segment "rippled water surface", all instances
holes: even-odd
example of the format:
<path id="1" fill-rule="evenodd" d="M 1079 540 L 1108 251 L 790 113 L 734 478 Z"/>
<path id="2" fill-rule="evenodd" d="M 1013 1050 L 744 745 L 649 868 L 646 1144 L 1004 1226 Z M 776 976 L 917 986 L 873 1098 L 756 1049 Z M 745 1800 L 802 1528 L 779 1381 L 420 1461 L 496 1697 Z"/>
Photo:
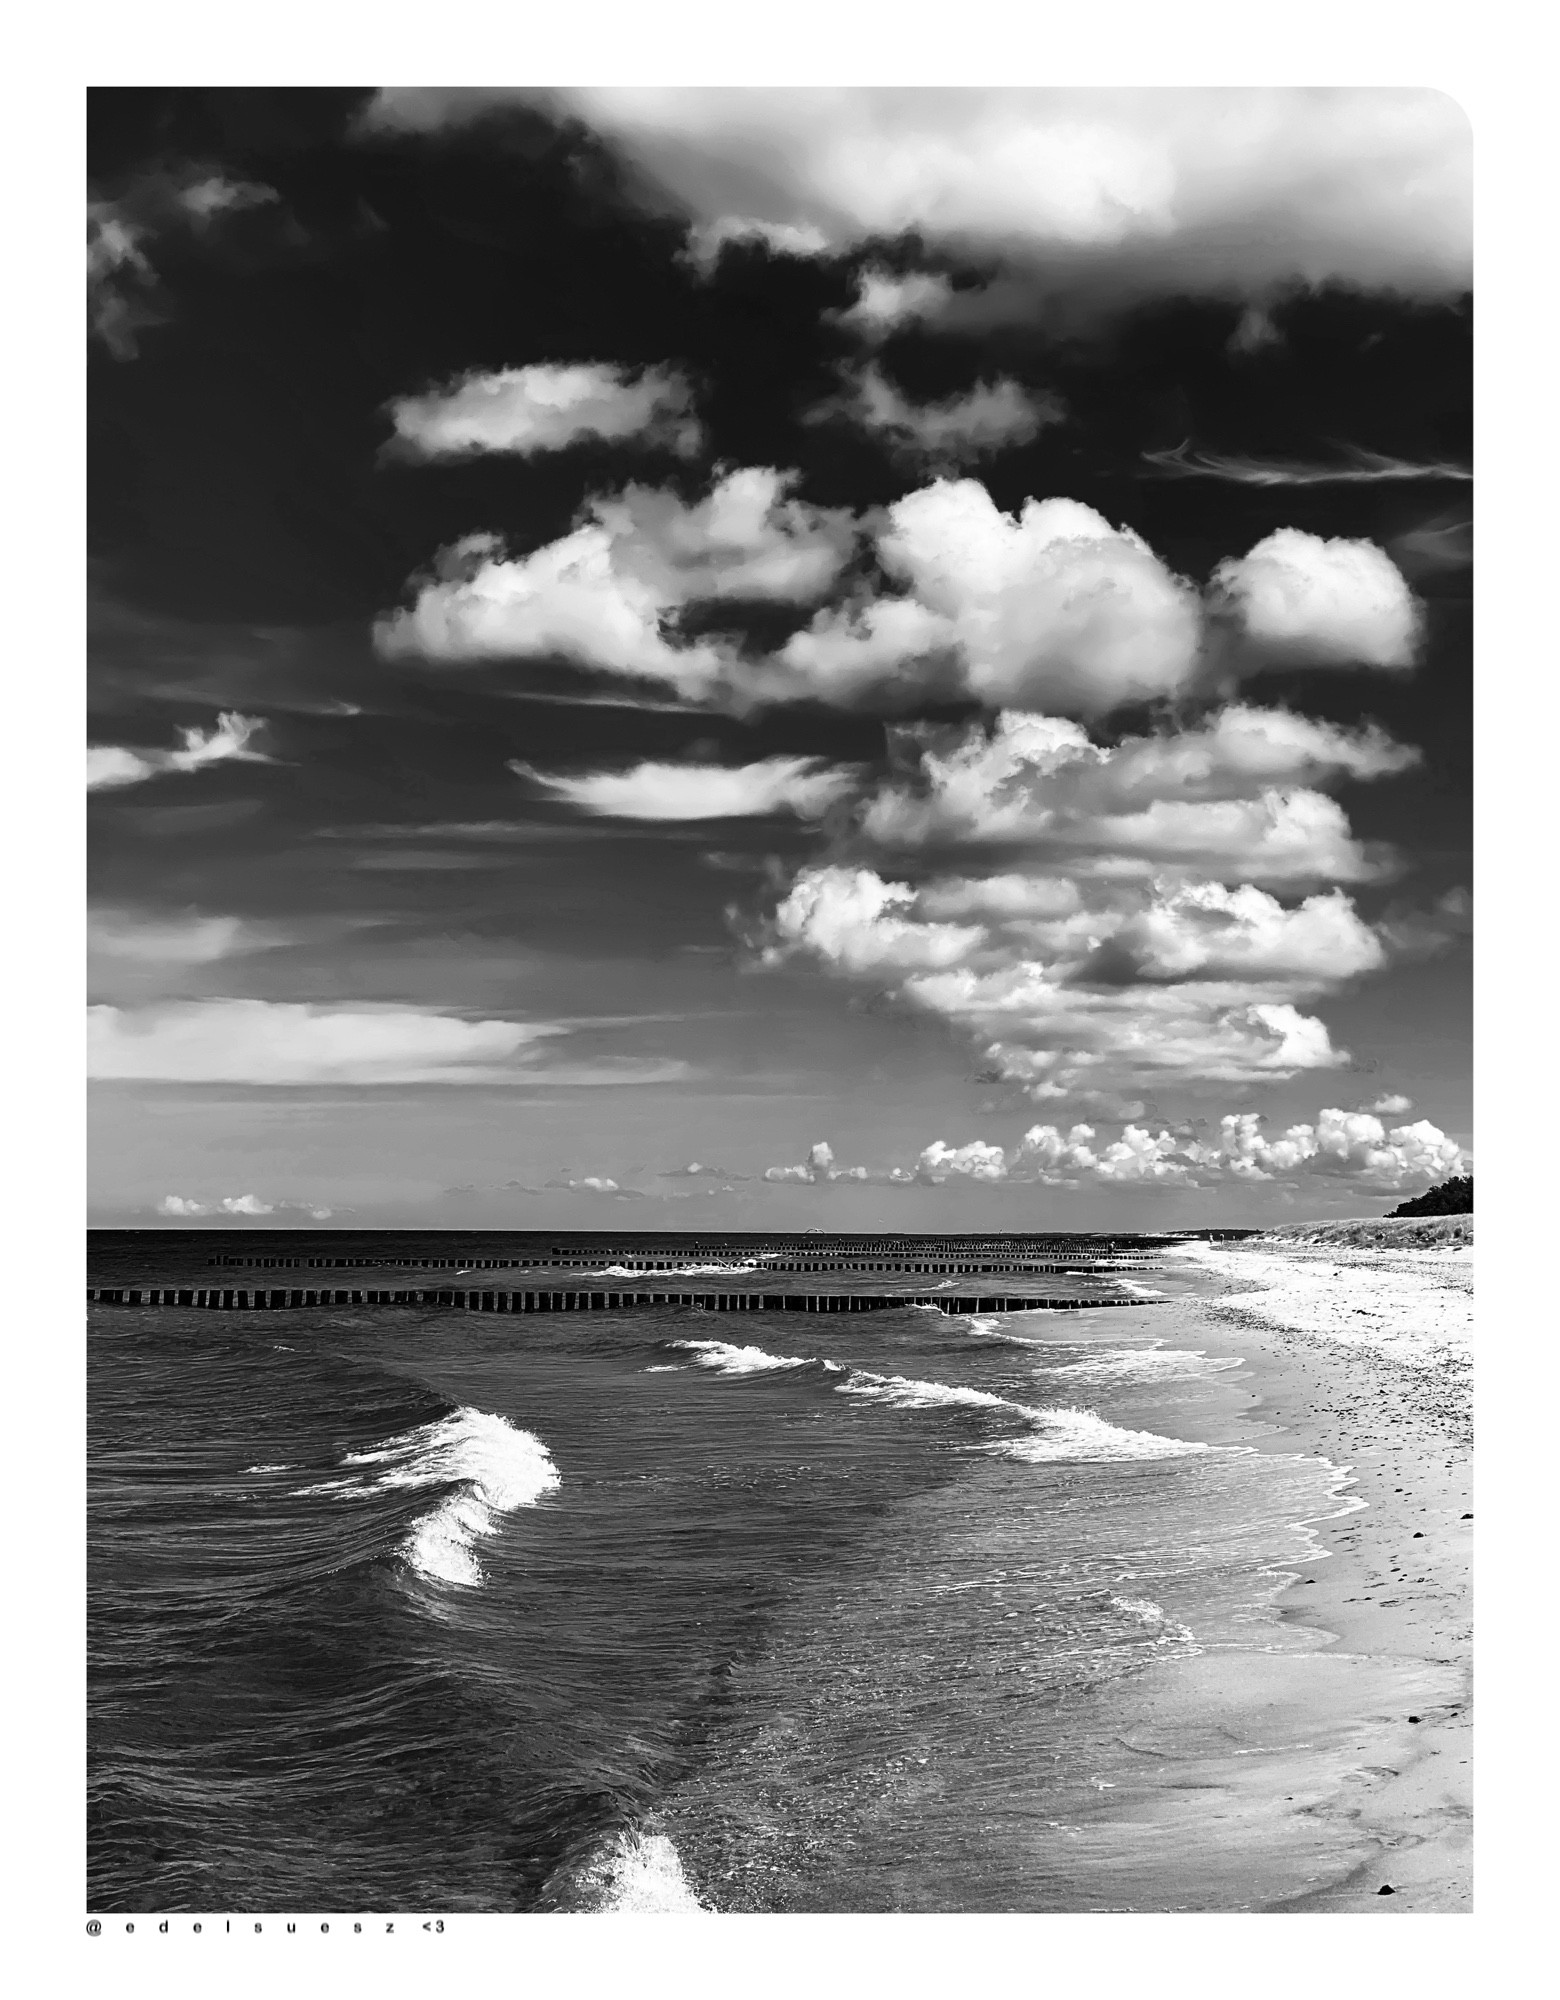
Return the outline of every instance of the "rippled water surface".
<path id="1" fill-rule="evenodd" d="M 1168 1701 L 1188 1742 L 1199 1663 L 1233 1649 L 1285 1651 L 1271 1597 L 1305 1544 L 1297 1524 L 1336 1507 L 1336 1474 L 1322 1462 L 1219 1445 L 1240 1365 L 1155 1339 L 1142 1298 L 1181 1281 L 1139 1270 L 1041 1283 L 1122 1297 L 1121 1310 L 966 1316 L 907 1306 L 856 1317 L 645 1310 L 509 1317 L 382 1306 L 255 1312 L 94 1307 L 90 1323 L 90 1904 L 97 1909 L 1010 1909 L 1127 1906 L 1152 1891 L 1115 1850 L 1096 1867 L 1100 1818 L 1148 1753 L 1122 1741 L 1123 1702 Z M 256 1240 L 164 1233 L 94 1243 L 94 1283 L 206 1283 L 213 1254 L 255 1252 Z M 415 1244 L 313 1234 L 303 1255 L 416 1254 Z M 604 1271 L 634 1252 L 603 1239 L 558 1269 Z M 1234 1873 L 1221 1907 L 1284 1890 Z M 412 1270 L 389 1257 L 350 1282 L 390 1285 Z M 521 1242 L 493 1237 L 454 1246 L 475 1259 Z"/>

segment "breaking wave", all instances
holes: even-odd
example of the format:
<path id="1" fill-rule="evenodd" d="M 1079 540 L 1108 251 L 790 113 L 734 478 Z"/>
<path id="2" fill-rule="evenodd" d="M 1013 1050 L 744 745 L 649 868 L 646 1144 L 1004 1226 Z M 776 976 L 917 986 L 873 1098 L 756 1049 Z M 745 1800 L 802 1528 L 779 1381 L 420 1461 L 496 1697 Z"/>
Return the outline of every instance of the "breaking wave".
<path id="1" fill-rule="evenodd" d="M 756 1346 L 740 1346 L 715 1340 L 677 1340 L 668 1345 L 695 1354 L 700 1366 L 723 1373 L 738 1375 L 807 1367 L 819 1365 L 814 1357 L 776 1356 Z M 825 1362 L 821 1366 L 833 1370 L 838 1365 Z"/>
<path id="2" fill-rule="evenodd" d="M 1003 1414 L 1023 1422 L 1024 1434 L 985 1445 L 984 1450 L 1031 1462 L 1067 1460 L 1096 1462 L 1177 1457 L 1208 1451 L 1210 1446 L 1116 1426 L 1095 1413 L 1075 1408 L 1047 1408 L 1028 1405 L 990 1391 L 935 1381 L 882 1374 L 815 1357 L 774 1355 L 761 1348 L 710 1340 L 677 1340 L 667 1345 L 694 1355 L 700 1367 L 733 1376 L 815 1368 L 842 1379 L 834 1384 L 837 1392 L 904 1409 L 965 1408 Z"/>
<path id="3" fill-rule="evenodd" d="M 502 1516 L 535 1503 L 562 1483 L 548 1449 L 533 1434 L 516 1428 L 501 1416 L 463 1407 L 444 1418 L 416 1427 L 371 1451 L 346 1454 L 342 1467 L 377 1469 L 301 1489 L 301 1494 L 331 1494 L 344 1498 L 368 1498 L 378 1493 L 423 1487 L 457 1485 L 412 1526 L 399 1551 L 414 1571 L 429 1579 L 472 1588 L 483 1582 L 476 1545 L 496 1532 Z"/>
<path id="4" fill-rule="evenodd" d="M 704 1913 L 708 1907 L 698 1899 L 687 1880 L 676 1847 L 666 1835 L 640 1830 L 615 1832 L 584 1861 L 577 1863 L 549 1884 L 550 1900 L 557 1907 L 581 1911 L 627 1913 Z"/>
<path id="5" fill-rule="evenodd" d="M 676 1276 L 742 1274 L 751 1273 L 763 1267 L 757 1260 L 735 1263 L 692 1264 L 661 1269 L 649 1269 L 616 1264 L 585 1274 L 594 1277 L 639 1277 L 657 1281 Z"/>

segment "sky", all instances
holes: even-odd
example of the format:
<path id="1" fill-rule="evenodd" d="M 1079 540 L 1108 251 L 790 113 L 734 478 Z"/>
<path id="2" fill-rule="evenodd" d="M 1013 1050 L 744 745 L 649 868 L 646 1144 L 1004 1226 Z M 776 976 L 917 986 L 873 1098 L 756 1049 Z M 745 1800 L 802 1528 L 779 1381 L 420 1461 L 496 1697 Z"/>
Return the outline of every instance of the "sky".
<path id="1" fill-rule="evenodd" d="M 88 261 L 92 1214 L 100 1225 L 970 1230 L 1175 1227 L 1371 1213 L 1470 1165 L 1471 355 L 1469 130 L 1450 99 L 1410 90 L 113 90 L 90 93 Z"/>

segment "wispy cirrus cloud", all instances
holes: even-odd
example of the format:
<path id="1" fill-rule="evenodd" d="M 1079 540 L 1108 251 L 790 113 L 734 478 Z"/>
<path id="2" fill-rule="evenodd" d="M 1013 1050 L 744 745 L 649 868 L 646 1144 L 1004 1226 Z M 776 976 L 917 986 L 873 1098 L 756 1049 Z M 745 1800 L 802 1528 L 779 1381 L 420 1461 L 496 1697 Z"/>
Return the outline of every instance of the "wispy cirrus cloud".
<path id="1" fill-rule="evenodd" d="M 270 1086 L 447 1082 L 477 1084 L 513 1081 L 540 1042 L 566 1032 L 555 1024 L 466 1019 L 436 1011 L 390 1006 L 340 1007 L 249 999 L 211 999 L 175 1002 L 135 1009 L 103 1005 L 89 1008 L 89 1072 L 98 1079 L 244 1084 Z"/>
<path id="2" fill-rule="evenodd" d="M 196 727 L 180 728 L 181 746 L 173 750 L 133 749 L 116 746 L 89 746 L 87 753 L 87 790 L 113 789 L 142 783 L 162 773 L 190 773 L 223 761 L 266 763 L 274 760 L 250 745 L 264 725 L 261 720 L 229 711 L 221 713 L 210 733 Z"/>
<path id="3" fill-rule="evenodd" d="M 136 357 L 140 333 L 169 317 L 153 252 L 159 240 L 173 236 L 199 240 L 231 215 L 277 203 L 276 190 L 261 184 L 236 180 L 220 168 L 189 162 L 147 171 L 112 195 L 100 191 L 89 200 L 87 212 L 88 319 L 92 332 L 118 361 Z"/>
<path id="4" fill-rule="evenodd" d="M 1177 479 L 1206 479 L 1269 488 L 1362 484 L 1472 482 L 1472 468 L 1448 461 L 1414 461 L 1389 456 L 1346 445 L 1333 462 L 1256 457 L 1194 450 L 1188 442 L 1173 449 L 1143 452 L 1141 462 L 1154 477 Z"/>

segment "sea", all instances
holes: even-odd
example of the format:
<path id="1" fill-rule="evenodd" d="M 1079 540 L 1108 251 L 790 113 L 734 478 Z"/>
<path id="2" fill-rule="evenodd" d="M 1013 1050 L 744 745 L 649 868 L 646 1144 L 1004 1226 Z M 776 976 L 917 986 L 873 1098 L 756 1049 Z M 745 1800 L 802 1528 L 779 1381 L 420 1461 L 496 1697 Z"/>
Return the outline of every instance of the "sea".
<path id="1" fill-rule="evenodd" d="M 440 1306 L 366 1304 L 253 1311 L 95 1305 L 89 1309 L 88 1908 L 102 1912 L 1010 1911 L 1283 1907 L 1340 1860 L 1321 1822 L 1267 1813 L 1275 1759 L 1302 1754 L 1281 1732 L 1241 1731 L 1237 1714 L 1316 1671 L 1316 1639 L 1286 1626 L 1275 1600 L 1316 1551 L 1315 1524 L 1348 1507 L 1345 1468 L 1236 1440 L 1251 1388 L 1241 1360 L 1156 1333 L 1155 1306 L 1195 1290 L 1196 1270 L 1160 1239 L 1035 1238 L 1002 1247 L 771 1236 L 703 1245 L 671 1237 L 287 1232 L 95 1232 L 88 1257 L 91 1285 L 537 1286 L 779 1292 L 1000 1293 L 1108 1303 L 984 1313 L 905 1303 L 866 1313 L 725 1312 L 680 1304 L 507 1316 Z M 899 1267 L 1006 1260 L 1064 1268 L 984 1277 Z"/>

